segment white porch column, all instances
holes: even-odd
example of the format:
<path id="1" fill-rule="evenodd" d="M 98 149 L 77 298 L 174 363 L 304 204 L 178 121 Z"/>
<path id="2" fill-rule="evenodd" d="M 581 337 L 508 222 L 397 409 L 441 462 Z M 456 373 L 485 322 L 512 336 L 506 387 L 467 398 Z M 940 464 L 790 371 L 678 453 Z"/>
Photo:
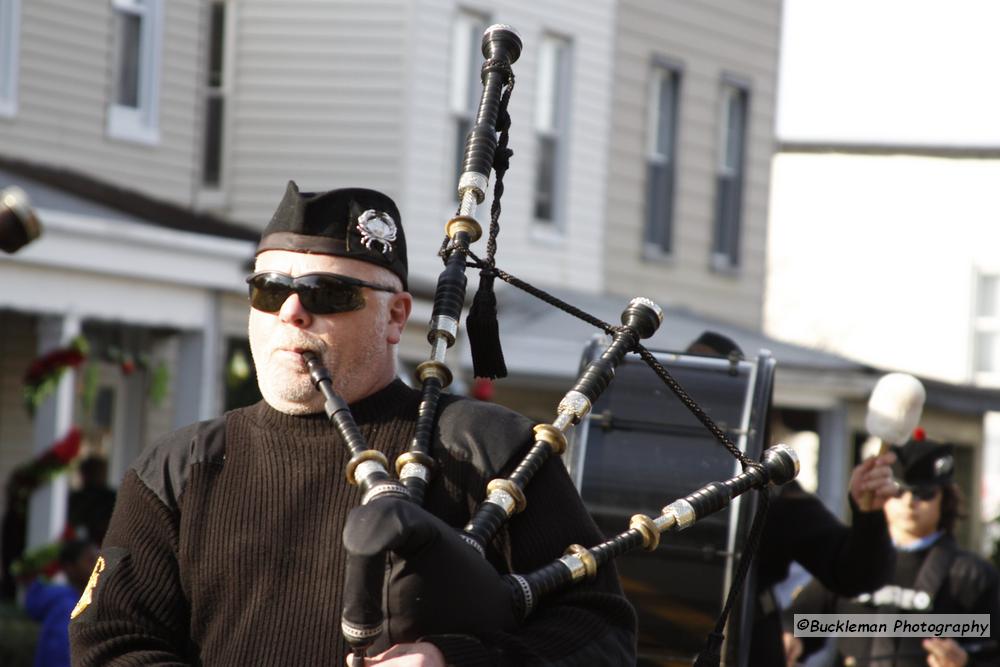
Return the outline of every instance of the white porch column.
<path id="1" fill-rule="evenodd" d="M 206 297 L 201 330 L 183 332 L 180 337 L 176 378 L 174 384 L 175 400 L 174 426 L 179 427 L 217 416 L 221 412 L 223 389 L 222 357 L 224 353 L 221 336 L 219 295 L 212 290 Z"/>
<path id="2" fill-rule="evenodd" d="M 982 501 L 979 520 L 983 526 L 981 538 L 980 553 L 987 554 L 991 552 L 996 541 L 1000 539 L 1000 525 L 993 520 L 1000 515 L 1000 412 L 987 412 L 984 417 L 984 436 L 981 467 Z M 977 517 L 971 517 L 974 522 Z"/>
<path id="3" fill-rule="evenodd" d="M 55 541 L 65 527 L 69 484 L 69 475 L 63 474 L 36 490 L 29 501 L 27 547 L 31 549 Z M 75 370 L 69 369 L 63 375 L 55 392 L 40 405 L 34 417 L 34 452 L 37 456 L 67 434 L 73 424 Z M 44 354 L 68 343 L 81 332 L 81 321 L 78 315 L 71 313 L 62 316 L 40 316 L 38 323 L 38 354 Z"/>
<path id="4" fill-rule="evenodd" d="M 204 340 L 200 370 L 200 380 L 203 390 L 199 404 L 199 420 L 209 419 L 220 415 L 223 403 L 223 368 L 224 362 L 222 358 L 225 353 L 221 331 L 221 307 L 219 293 L 212 289 L 206 296 L 206 310 L 204 320 Z"/>
<path id="5" fill-rule="evenodd" d="M 847 504 L 848 488 L 851 466 L 849 462 L 852 444 L 847 422 L 847 412 L 844 406 L 820 411 L 818 427 L 820 439 L 818 471 L 818 487 L 817 494 L 834 514 L 843 517 Z"/>

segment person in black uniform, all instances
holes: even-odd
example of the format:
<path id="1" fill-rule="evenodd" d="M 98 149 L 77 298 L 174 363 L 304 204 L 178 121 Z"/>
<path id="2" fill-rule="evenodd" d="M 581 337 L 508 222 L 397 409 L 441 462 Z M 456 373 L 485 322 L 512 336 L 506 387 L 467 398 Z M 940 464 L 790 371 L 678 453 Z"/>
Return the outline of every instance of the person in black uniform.
<path id="1" fill-rule="evenodd" d="M 997 570 L 987 561 L 958 547 L 952 534 L 960 512 L 961 498 L 958 487 L 952 480 L 954 464 L 951 446 L 927 440 L 912 440 L 897 448 L 898 460 L 895 469 L 899 482 L 899 496 L 886 503 L 885 510 L 891 535 L 897 550 L 897 563 L 894 576 L 886 585 L 873 592 L 852 597 L 836 596 L 816 582 L 810 582 L 794 600 L 791 613 L 850 613 L 854 614 L 895 613 L 989 613 L 994 620 L 1000 608 L 1000 593 Z M 956 667 L 998 665 L 1000 661 L 996 640 L 898 637 L 842 637 L 837 640 L 840 664 L 846 667 Z M 806 654 L 819 642 L 806 642 Z"/>
<path id="2" fill-rule="evenodd" d="M 344 598 L 345 542 L 381 532 L 386 522 L 368 526 L 348 519 L 361 501 L 360 490 L 343 479 L 350 452 L 323 410 L 325 397 L 313 386 L 302 352 L 318 355 L 332 377 L 334 389 L 348 404 L 367 445 L 394 461 L 413 438 L 421 395 L 396 377 L 395 352 L 411 310 L 404 234 L 396 205 L 386 195 L 360 187 L 306 194 L 292 183 L 262 236 L 250 285 L 249 338 L 263 401 L 172 433 L 141 455 L 124 478 L 100 559 L 70 624 L 74 664 L 342 665 L 349 649 L 340 632 Z M 571 543 L 594 545 L 604 540 L 581 502 L 561 461 L 553 458 L 543 465 L 527 489 L 527 509 L 512 519 L 486 551 L 489 568 L 475 550 L 453 536 L 427 548 L 450 567 L 393 556 L 385 628 L 369 665 L 627 665 L 635 661 L 635 612 L 623 595 L 614 567 L 602 568 L 592 581 L 541 601 L 527 620 L 484 628 L 459 610 L 480 608 L 509 620 L 514 612 L 486 599 L 468 599 L 477 581 L 463 581 L 458 567 L 472 563 L 500 581 L 500 572 L 530 572 L 558 558 Z M 408 502 L 399 506 L 424 523 L 461 529 L 495 477 L 508 474 L 535 440 L 530 420 L 495 405 L 445 395 L 440 406 L 432 444 L 435 469 L 422 509 Z M 403 600 L 393 584 L 438 578 L 447 584 Z M 408 602 L 444 611 L 412 617 Z"/>
<path id="3" fill-rule="evenodd" d="M 853 469 L 849 484 L 852 521 L 848 527 L 830 512 L 818 497 L 805 491 L 795 480 L 774 489 L 755 560 L 756 580 L 752 635 L 748 665 L 755 667 L 783 667 L 786 663 L 786 645 L 793 646 L 783 637 L 781 613 L 772 591 L 774 586 L 788 577 L 792 562 L 797 562 L 821 582 L 847 596 L 876 589 L 890 577 L 894 562 L 894 554 L 882 508 L 896 491 L 892 478 L 891 464 L 897 459 L 894 453 L 865 460 Z M 685 350 L 691 354 L 742 358 L 743 352 L 729 337 L 707 330 Z"/>
<path id="4" fill-rule="evenodd" d="M 67 521 L 75 529 L 80 537 L 98 545 L 103 541 L 115 503 L 116 491 L 107 485 L 107 461 L 101 457 L 91 456 L 80 462 L 79 469 L 82 484 L 80 489 L 72 491 L 69 495 L 67 511 Z"/>

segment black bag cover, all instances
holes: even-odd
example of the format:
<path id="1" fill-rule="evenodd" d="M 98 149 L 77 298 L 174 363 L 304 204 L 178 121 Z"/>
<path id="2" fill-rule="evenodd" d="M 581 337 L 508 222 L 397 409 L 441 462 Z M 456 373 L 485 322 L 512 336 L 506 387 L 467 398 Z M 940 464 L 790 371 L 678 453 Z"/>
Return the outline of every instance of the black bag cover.
<path id="1" fill-rule="evenodd" d="M 343 540 L 347 555 L 345 574 L 343 618 L 350 623 L 362 626 L 378 624 L 384 598 L 386 626 L 382 636 L 374 644 L 376 650 L 436 634 L 458 634 L 481 635 L 513 629 L 517 624 L 513 604 L 514 589 L 477 551 L 460 537 L 457 530 L 408 500 L 383 496 L 351 511 L 344 528 Z M 387 555 L 391 566 L 388 582 L 384 584 Z"/>

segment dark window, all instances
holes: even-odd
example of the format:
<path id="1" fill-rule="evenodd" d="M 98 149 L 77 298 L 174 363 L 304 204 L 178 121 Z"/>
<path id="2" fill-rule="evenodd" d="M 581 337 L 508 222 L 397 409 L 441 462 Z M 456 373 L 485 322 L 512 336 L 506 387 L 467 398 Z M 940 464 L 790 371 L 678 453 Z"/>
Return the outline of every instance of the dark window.
<path id="1" fill-rule="evenodd" d="M 544 37 L 539 47 L 539 63 L 535 121 L 536 135 L 536 172 L 534 216 L 538 222 L 553 224 L 557 222 L 563 146 L 567 121 L 567 107 L 570 46 L 565 39 L 549 35 Z"/>
<path id="2" fill-rule="evenodd" d="M 680 75 L 679 71 L 661 66 L 656 66 L 653 71 L 648 100 L 649 118 L 646 169 L 647 183 L 645 241 L 648 247 L 657 253 L 669 253 L 672 248 L 672 225 L 674 190 L 674 169 Z"/>
<path id="3" fill-rule="evenodd" d="M 224 402 L 226 411 L 256 403 L 262 399 L 258 386 L 256 372 L 248 340 L 239 338 L 229 338 L 226 343 L 226 365 L 225 369 L 226 381 Z"/>
<path id="4" fill-rule="evenodd" d="M 122 106 L 136 108 L 140 107 L 140 79 L 142 22 L 144 17 L 140 14 L 122 12 L 118 13 L 119 48 L 116 103 Z"/>
<path id="5" fill-rule="evenodd" d="M 203 161 L 203 185 L 211 187 L 218 187 L 221 181 L 224 98 L 220 95 L 209 95 L 206 101 L 205 142 Z"/>
<path id="6" fill-rule="evenodd" d="M 225 28 L 226 2 L 213 2 L 210 6 L 209 37 L 209 48 L 207 62 L 206 93 L 202 179 L 203 185 L 209 187 L 219 187 L 221 183 L 224 121 L 225 99 L 224 93 L 225 57 Z"/>
<path id="7" fill-rule="evenodd" d="M 720 141 L 716 172 L 716 190 L 712 266 L 717 269 L 736 268 L 739 263 L 746 134 L 749 94 L 746 88 L 732 84 L 725 84 L 722 89 L 720 116 Z"/>
<path id="8" fill-rule="evenodd" d="M 556 180 L 557 142 L 555 137 L 540 134 L 538 139 L 536 166 L 535 216 L 539 221 L 552 222 L 554 218 Z"/>

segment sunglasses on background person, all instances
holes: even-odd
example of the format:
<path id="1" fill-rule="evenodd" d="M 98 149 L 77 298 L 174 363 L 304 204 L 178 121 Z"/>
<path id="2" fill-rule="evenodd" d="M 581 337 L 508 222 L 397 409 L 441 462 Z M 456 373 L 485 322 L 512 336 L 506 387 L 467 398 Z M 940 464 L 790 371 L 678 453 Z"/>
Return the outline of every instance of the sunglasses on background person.
<path id="1" fill-rule="evenodd" d="M 940 486 L 932 484 L 931 485 L 909 486 L 901 486 L 896 493 L 896 497 L 901 497 L 905 492 L 909 491 L 915 499 L 923 501 L 929 501 L 934 499 L 940 491 Z"/>
<path id="2" fill-rule="evenodd" d="M 395 293 L 395 289 L 371 283 L 355 278 L 338 274 L 321 272 L 309 273 L 294 277 L 284 273 L 271 271 L 260 271 L 247 277 L 251 307 L 269 313 L 277 313 L 292 293 L 297 294 L 303 307 L 311 313 L 317 315 L 323 315 L 355 311 L 364 308 L 366 302 L 362 291 L 364 287 L 386 292 Z"/>

